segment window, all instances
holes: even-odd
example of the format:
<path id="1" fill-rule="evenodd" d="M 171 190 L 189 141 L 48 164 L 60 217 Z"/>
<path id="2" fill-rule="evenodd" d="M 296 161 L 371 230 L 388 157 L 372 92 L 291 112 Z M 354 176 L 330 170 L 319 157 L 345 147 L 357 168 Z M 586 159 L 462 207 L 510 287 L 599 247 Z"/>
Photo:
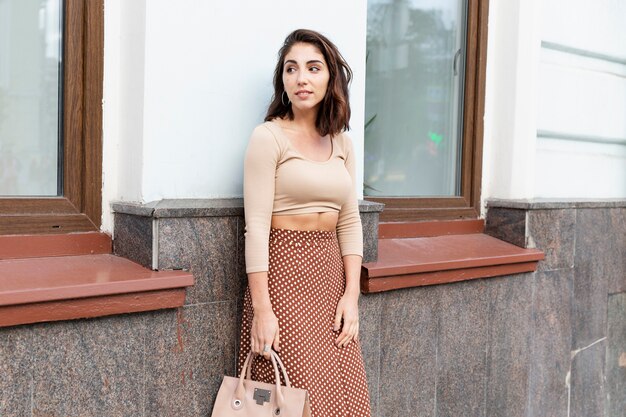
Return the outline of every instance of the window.
<path id="1" fill-rule="evenodd" d="M 60 182 L 58 168 L 60 157 L 58 150 L 60 66 L 61 58 L 61 27 L 60 0 L 54 0 L 43 3 L 39 1 L 13 1 L 0 1 L 0 40 L 0 118 L 0 164 L 3 168 L 0 174 L 0 195 L 26 195 L 55 196 L 59 194 Z"/>
<path id="2" fill-rule="evenodd" d="M 484 0 L 368 0 L 368 17 L 364 193 L 366 199 L 385 203 L 381 221 L 406 221 L 442 219 L 475 218 L 479 216 L 482 148 L 482 119 L 484 111 L 484 90 L 488 1 Z"/>
<path id="3" fill-rule="evenodd" d="M 0 234 L 64 233 L 99 229 L 101 213 L 102 128 L 103 4 L 101 0 L 0 0 L 0 147 L 3 159 L 0 168 Z"/>

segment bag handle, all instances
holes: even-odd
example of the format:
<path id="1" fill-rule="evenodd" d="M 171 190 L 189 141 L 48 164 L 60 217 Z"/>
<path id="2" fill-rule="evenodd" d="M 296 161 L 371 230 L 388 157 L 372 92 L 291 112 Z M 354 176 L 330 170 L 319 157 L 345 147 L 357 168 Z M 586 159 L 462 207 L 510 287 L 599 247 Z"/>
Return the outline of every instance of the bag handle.
<path id="1" fill-rule="evenodd" d="M 271 353 L 280 367 L 287 387 L 291 387 L 291 384 L 285 367 L 282 361 L 276 352 L 272 351 L 271 352 Z"/>
<path id="2" fill-rule="evenodd" d="M 280 374 L 278 368 L 278 364 L 280 364 L 281 370 L 287 387 L 291 387 L 291 385 L 285 368 L 281 360 L 274 351 L 270 351 L 272 364 L 274 368 L 275 375 L 276 397 L 276 403 L 278 408 L 283 408 L 284 402 L 284 398 L 280 382 Z M 244 362 L 239 378 L 238 386 L 235 392 L 234 399 L 234 403 L 244 404 L 243 403 L 245 396 L 244 376 L 247 375 L 249 380 L 250 378 L 253 358 L 254 353 L 250 351 Z"/>
<path id="3" fill-rule="evenodd" d="M 291 387 L 291 384 L 285 367 L 282 361 L 278 355 L 275 351 L 271 350 L 270 352 L 272 357 L 275 357 L 277 363 L 281 369 L 285 382 L 286 387 Z M 245 368 L 245 364 L 244 363 L 244 368 L 242 368 L 242 372 L 246 369 L 246 379 L 250 380 L 252 379 L 251 374 L 252 362 L 249 367 Z"/>

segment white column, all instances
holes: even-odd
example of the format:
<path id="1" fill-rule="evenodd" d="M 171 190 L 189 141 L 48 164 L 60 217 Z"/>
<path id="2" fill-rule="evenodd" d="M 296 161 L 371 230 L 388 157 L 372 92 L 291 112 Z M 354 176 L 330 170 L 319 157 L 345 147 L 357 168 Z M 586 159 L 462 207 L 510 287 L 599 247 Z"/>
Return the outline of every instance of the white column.
<path id="1" fill-rule="evenodd" d="M 142 183 L 144 159 L 143 138 L 144 108 L 145 0 L 124 1 L 120 0 L 105 0 L 103 113 L 103 154 L 102 227 L 104 231 L 112 232 L 113 216 L 110 210 L 110 202 L 117 200 L 142 202 Z"/>
<path id="2" fill-rule="evenodd" d="M 541 45 L 540 0 L 490 1 L 485 114 L 483 175 L 482 188 L 482 200 L 489 198 L 534 198 L 536 139 L 537 77 Z"/>

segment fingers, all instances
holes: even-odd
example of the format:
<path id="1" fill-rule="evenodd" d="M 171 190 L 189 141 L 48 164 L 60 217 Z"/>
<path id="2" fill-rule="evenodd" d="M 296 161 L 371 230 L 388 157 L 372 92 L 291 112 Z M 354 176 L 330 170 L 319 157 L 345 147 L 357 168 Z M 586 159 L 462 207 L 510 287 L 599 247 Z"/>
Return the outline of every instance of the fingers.
<path id="1" fill-rule="evenodd" d="M 250 348 L 251 352 L 256 353 L 257 351 L 257 343 L 255 337 L 251 336 L 250 341 Z"/>
<path id="2" fill-rule="evenodd" d="M 342 316 L 342 312 L 338 310 L 335 317 L 333 328 L 334 331 L 338 331 L 340 329 Z"/>
<path id="3" fill-rule="evenodd" d="M 269 360 L 272 357 L 270 352 L 272 347 L 278 352 L 280 348 L 280 342 L 278 322 L 276 316 L 272 313 L 264 316 L 253 316 L 250 338 L 250 344 L 251 352 L 258 354 Z"/>
<path id="4" fill-rule="evenodd" d="M 263 350 L 266 343 L 264 343 L 263 338 L 258 335 L 253 333 L 251 337 L 251 351 L 254 353 L 259 354 L 263 354 Z"/>
<path id="5" fill-rule="evenodd" d="M 278 352 L 280 351 L 280 332 L 281 331 L 277 330 L 274 340 L 273 345 L 274 350 Z"/>
<path id="6" fill-rule="evenodd" d="M 267 359 L 270 359 L 270 350 L 273 344 L 274 350 L 278 351 L 279 344 L 278 343 L 278 331 L 277 336 L 274 340 L 265 340 L 261 338 L 255 336 L 251 336 L 251 344 L 250 348 L 252 352 L 263 356 Z M 266 347 L 268 348 L 266 351 Z"/>
<path id="7" fill-rule="evenodd" d="M 353 325 L 348 327 L 344 326 L 344 330 L 341 333 L 337 339 L 337 343 L 336 341 L 338 347 L 346 347 L 354 335 L 354 329 Z"/>
<path id="8" fill-rule="evenodd" d="M 265 347 L 270 347 L 270 345 L 269 344 L 265 344 L 263 349 L 262 350 L 262 354 L 265 359 L 270 360 L 271 356 L 270 350 L 269 348 L 266 352 Z"/>
<path id="9" fill-rule="evenodd" d="M 358 340 L 359 321 L 358 312 L 358 304 L 353 302 L 353 300 L 344 296 L 339 301 L 337 307 L 333 325 L 334 331 L 339 331 L 341 328 L 341 332 L 336 338 L 335 342 L 338 347 L 345 347 L 353 340 Z"/>
<path id="10" fill-rule="evenodd" d="M 339 347 L 344 347 L 348 345 L 351 340 L 355 339 L 358 335 L 358 321 L 346 325 L 345 323 L 342 331 L 337 338 L 335 343 Z"/>
<path id="11" fill-rule="evenodd" d="M 271 350 L 272 346 L 275 351 L 280 351 L 279 343 L 280 343 L 279 329 L 277 329 L 273 341 L 269 340 L 263 343 L 262 347 L 261 348 L 261 353 L 265 359 L 270 360 L 271 358 Z"/>
<path id="12" fill-rule="evenodd" d="M 263 345 L 262 340 L 257 333 L 253 337 L 254 344 L 254 348 L 251 350 L 255 353 L 260 354 L 263 348 Z"/>
<path id="13" fill-rule="evenodd" d="M 337 337 L 335 341 L 336 345 L 341 348 L 347 346 L 349 342 L 353 339 L 357 337 L 358 333 L 358 316 L 352 318 L 349 314 L 347 319 L 343 313 L 344 313 L 343 309 L 338 306 L 334 324 L 334 330 L 338 331 L 340 327 L 342 319 L 343 317 L 343 327 L 341 333 Z"/>

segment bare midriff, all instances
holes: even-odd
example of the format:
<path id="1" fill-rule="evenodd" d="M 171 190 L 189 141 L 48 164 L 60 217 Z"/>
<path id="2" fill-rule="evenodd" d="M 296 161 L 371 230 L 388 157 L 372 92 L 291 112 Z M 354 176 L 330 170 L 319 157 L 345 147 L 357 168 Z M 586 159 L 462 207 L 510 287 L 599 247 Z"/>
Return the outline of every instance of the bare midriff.
<path id="1" fill-rule="evenodd" d="M 312 213 L 292 215 L 272 215 L 271 227 L 278 229 L 285 229 L 309 231 L 315 230 L 332 231 L 336 229 L 338 218 L 338 212 L 320 212 L 318 213 Z"/>

